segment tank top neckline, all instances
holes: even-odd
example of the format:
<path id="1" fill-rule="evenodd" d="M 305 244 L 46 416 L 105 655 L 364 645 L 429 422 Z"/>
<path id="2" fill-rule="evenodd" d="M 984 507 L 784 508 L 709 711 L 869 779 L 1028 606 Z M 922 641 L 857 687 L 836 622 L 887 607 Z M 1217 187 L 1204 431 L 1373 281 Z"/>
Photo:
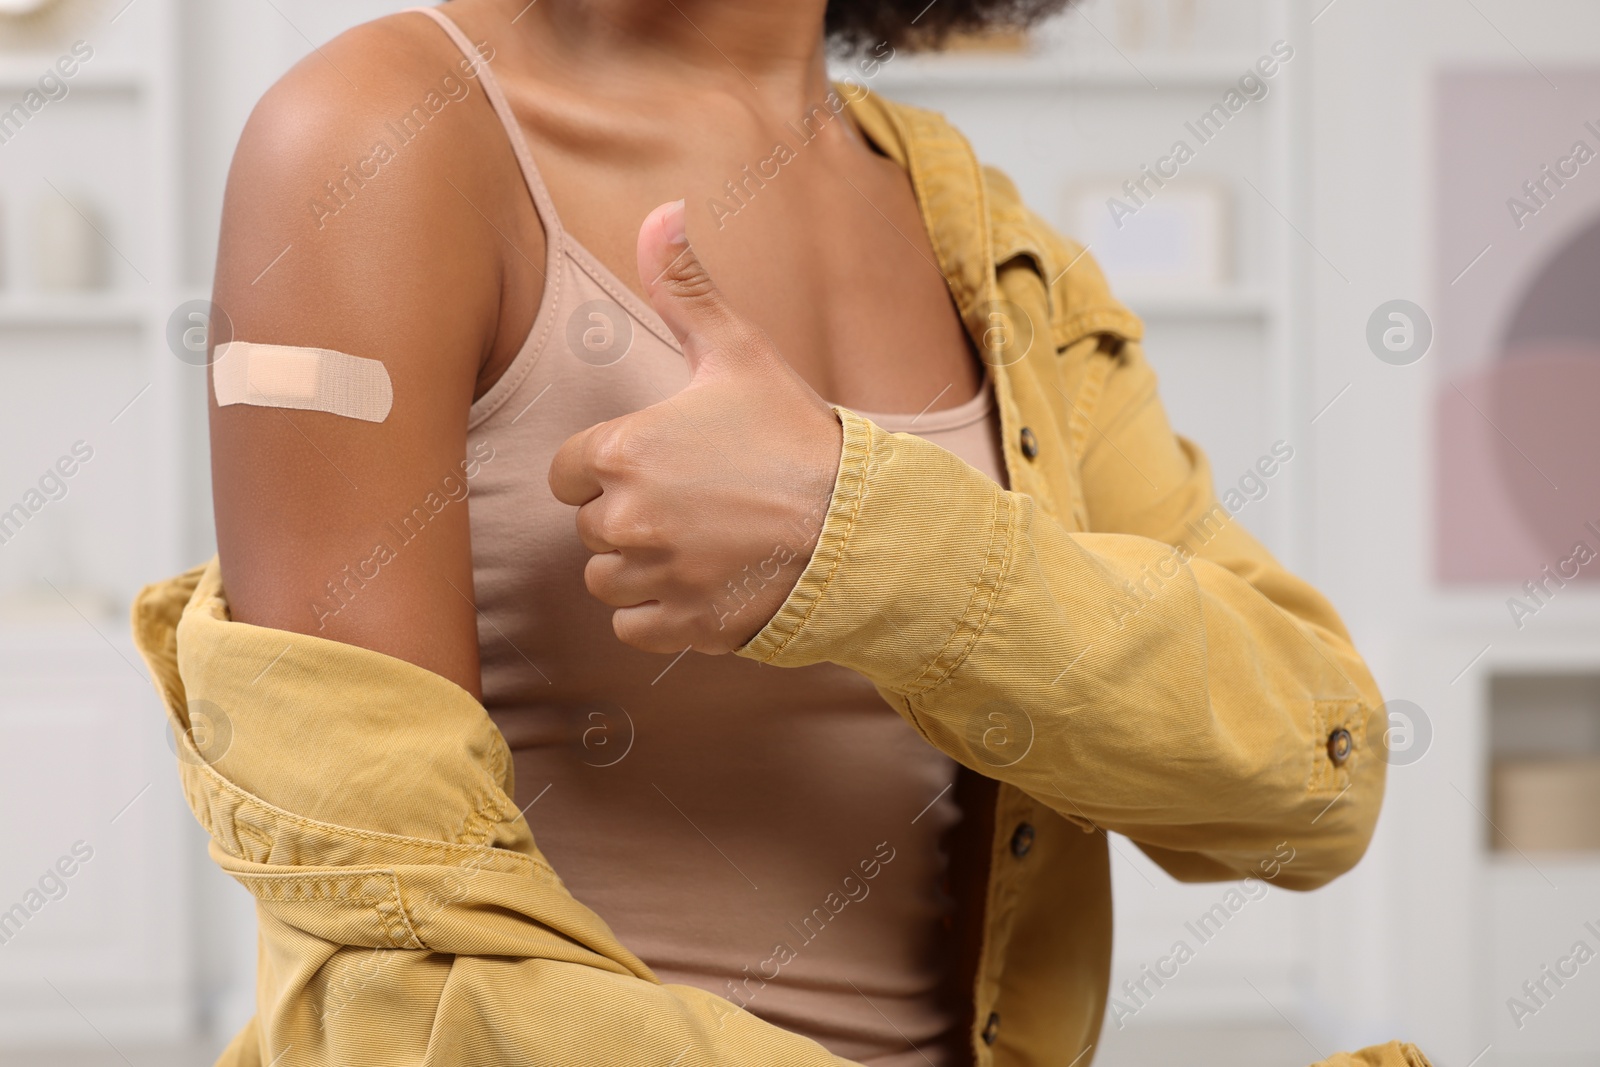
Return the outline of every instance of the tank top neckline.
<path id="1" fill-rule="evenodd" d="M 488 60 L 478 60 L 478 50 L 454 20 L 435 7 L 413 6 L 402 13 L 422 13 L 437 23 L 472 65 L 505 132 L 545 234 L 546 253 L 540 306 L 528 334 L 513 360 L 493 386 L 469 407 L 469 427 L 481 426 L 510 396 L 532 362 L 530 355 L 548 339 L 560 292 L 561 258 L 567 256 L 643 327 L 681 355 L 681 345 L 657 312 L 645 302 L 590 250 L 565 230 L 525 136 Z M 874 413 L 839 404 L 892 431 L 917 429 L 924 433 L 965 427 L 988 415 L 992 404 L 992 380 L 986 363 L 977 393 L 959 406 L 932 412 Z"/>
<path id="2" fill-rule="evenodd" d="M 881 413 L 869 411 L 850 405 L 840 405 L 892 432 L 915 432 L 919 434 L 941 433 L 966 428 L 988 417 L 993 407 L 992 379 L 987 364 L 984 364 L 977 391 L 970 398 L 953 407 L 917 413 Z"/>

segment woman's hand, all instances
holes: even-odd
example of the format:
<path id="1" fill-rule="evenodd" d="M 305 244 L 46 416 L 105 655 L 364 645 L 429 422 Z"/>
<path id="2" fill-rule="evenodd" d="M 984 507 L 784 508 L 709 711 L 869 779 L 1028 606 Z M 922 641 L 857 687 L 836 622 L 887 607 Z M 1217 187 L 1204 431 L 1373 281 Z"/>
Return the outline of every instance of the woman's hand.
<path id="1" fill-rule="evenodd" d="M 613 627 L 622 642 L 647 651 L 724 653 L 742 646 L 768 622 L 788 595 L 811 557 L 833 490 L 842 444 L 842 429 L 833 411 L 789 365 L 763 331 L 733 311 L 686 239 L 682 200 L 657 207 L 640 226 L 637 263 L 652 303 L 682 344 L 693 376 L 684 390 L 644 410 L 588 428 L 568 439 L 553 459 L 548 480 L 557 499 L 577 507 L 578 536 L 593 553 L 584 573 L 590 594 L 614 608 Z"/>

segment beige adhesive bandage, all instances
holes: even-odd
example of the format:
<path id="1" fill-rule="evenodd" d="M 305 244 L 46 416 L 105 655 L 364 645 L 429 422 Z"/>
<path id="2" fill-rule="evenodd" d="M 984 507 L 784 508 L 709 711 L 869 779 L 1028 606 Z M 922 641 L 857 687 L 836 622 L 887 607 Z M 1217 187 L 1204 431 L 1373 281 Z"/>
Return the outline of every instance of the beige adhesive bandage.
<path id="1" fill-rule="evenodd" d="M 238 404 L 319 411 L 370 422 L 382 422 L 387 418 L 393 403 L 392 382 L 382 362 L 331 350 L 244 342 L 231 342 L 218 346 L 213 364 L 213 387 L 218 406 Z"/>

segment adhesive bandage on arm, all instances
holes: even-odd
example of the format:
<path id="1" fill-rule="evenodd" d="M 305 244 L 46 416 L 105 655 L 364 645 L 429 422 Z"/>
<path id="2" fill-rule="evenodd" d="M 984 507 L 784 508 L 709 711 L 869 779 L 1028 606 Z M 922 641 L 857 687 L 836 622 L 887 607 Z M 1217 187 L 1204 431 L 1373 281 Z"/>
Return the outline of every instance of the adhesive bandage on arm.
<path id="1" fill-rule="evenodd" d="M 393 391 L 390 377 L 382 362 L 331 350 L 234 341 L 217 346 L 212 371 L 213 389 L 218 406 L 238 404 L 319 411 L 370 422 L 384 422 L 392 407 Z"/>

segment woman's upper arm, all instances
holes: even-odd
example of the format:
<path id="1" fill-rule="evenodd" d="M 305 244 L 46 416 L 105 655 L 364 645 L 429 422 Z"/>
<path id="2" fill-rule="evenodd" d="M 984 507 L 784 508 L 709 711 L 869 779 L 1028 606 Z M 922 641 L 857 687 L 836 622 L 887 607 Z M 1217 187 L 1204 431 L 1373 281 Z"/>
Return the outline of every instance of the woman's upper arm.
<path id="1" fill-rule="evenodd" d="M 235 620 L 330 638 L 406 659 L 480 694 L 466 488 L 467 420 L 481 368 L 495 345 L 503 273 L 496 230 L 507 227 L 503 174 L 482 159 L 499 128 L 444 37 L 411 16 L 362 26 L 311 55 L 263 97 L 240 140 L 227 184 L 214 297 L 237 341 L 327 349 L 381 362 L 392 384 L 393 405 L 383 422 L 370 422 L 326 412 L 210 402 L 212 468 L 220 563 Z M 445 105 L 407 142 L 392 123 L 432 92 Z"/>

